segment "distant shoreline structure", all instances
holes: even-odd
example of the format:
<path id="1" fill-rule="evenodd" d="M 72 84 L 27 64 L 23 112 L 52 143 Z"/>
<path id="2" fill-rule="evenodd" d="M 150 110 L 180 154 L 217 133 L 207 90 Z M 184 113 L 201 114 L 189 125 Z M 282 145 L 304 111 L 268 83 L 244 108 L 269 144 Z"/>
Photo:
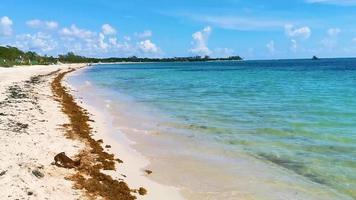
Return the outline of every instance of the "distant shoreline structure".
<path id="1" fill-rule="evenodd" d="M 320 59 L 316 56 L 314 56 L 313 55 L 312 60 L 318 60 Z"/>

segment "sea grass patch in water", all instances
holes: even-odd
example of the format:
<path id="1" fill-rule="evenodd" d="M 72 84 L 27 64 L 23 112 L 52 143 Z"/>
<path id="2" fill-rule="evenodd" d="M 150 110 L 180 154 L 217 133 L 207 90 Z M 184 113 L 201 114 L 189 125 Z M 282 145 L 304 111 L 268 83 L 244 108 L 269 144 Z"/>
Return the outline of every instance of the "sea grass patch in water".
<path id="1" fill-rule="evenodd" d="M 321 177 L 321 176 L 312 172 L 309 172 L 306 167 L 305 164 L 287 159 L 275 156 L 276 155 L 261 153 L 258 155 L 273 163 L 278 165 L 282 167 L 292 171 L 299 175 L 303 176 L 312 181 L 319 184 L 328 185 L 328 182 Z"/>
<path id="2" fill-rule="evenodd" d="M 100 196 L 105 199 L 112 200 L 132 200 L 137 198 L 131 194 L 131 190 L 125 182 L 113 179 L 112 177 L 101 172 L 101 170 L 115 170 L 115 161 L 117 161 L 113 154 L 106 153 L 101 145 L 102 141 L 97 141 L 92 138 L 91 128 L 88 123 L 90 121 L 88 113 L 75 102 L 73 96 L 68 93 L 65 87 L 62 86 L 61 81 L 66 74 L 74 71 L 74 69 L 69 69 L 71 70 L 59 74 L 52 83 L 52 89 L 57 99 L 62 106 L 62 111 L 69 116 L 70 123 L 65 125 L 67 137 L 74 139 L 79 139 L 85 143 L 87 147 L 78 154 L 77 158 L 81 160 L 80 165 L 76 168 L 77 173 L 67 178 L 75 182 L 74 188 L 79 189 L 84 189 L 89 197 L 95 198 L 96 196 Z M 147 193 L 147 191 L 139 188 L 140 194 Z"/>

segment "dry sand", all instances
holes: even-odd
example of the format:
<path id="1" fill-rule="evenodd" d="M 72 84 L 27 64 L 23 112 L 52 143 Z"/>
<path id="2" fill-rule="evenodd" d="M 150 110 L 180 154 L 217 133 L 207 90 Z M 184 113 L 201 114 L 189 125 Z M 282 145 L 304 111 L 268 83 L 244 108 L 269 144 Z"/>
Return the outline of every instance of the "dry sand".
<path id="1" fill-rule="evenodd" d="M 61 168 L 51 164 L 55 155 L 61 152 L 65 152 L 70 156 L 76 155 L 85 148 L 85 144 L 77 140 L 67 139 L 62 125 L 70 122 L 68 116 L 62 112 L 60 103 L 54 100 L 51 88 L 51 83 L 58 73 L 66 71 L 70 68 L 79 68 L 85 66 L 81 64 L 74 65 L 32 66 L 6 68 L 0 68 L 0 189 L 0 199 L 86 199 L 86 193 L 82 190 L 73 189 L 73 182 L 64 178 L 74 174 L 76 170 Z M 144 169 L 148 163 L 143 157 L 123 143 L 128 141 L 114 141 L 104 133 L 109 132 L 104 120 L 99 111 L 90 117 L 95 121 L 90 124 L 94 129 L 94 139 L 103 139 L 105 144 L 111 144 L 109 151 L 125 162 L 117 166 L 117 170 L 102 172 L 108 174 L 117 179 L 122 178 L 130 188 L 136 189 L 142 186 L 149 191 L 144 197 L 133 193 L 139 199 L 182 199 L 179 191 L 175 188 L 158 184 L 149 180 Z M 47 75 L 39 78 L 32 78 L 39 75 Z M 95 111 L 87 108 L 90 111 Z"/>

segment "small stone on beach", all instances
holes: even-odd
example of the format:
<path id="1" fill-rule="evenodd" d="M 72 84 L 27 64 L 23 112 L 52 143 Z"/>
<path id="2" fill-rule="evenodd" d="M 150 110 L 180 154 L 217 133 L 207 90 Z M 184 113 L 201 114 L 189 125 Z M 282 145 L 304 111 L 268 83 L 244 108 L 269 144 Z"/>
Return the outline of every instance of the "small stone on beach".
<path id="1" fill-rule="evenodd" d="M 0 172 L 0 176 L 1 176 L 5 175 L 7 171 L 5 171 L 7 170 Z"/>
<path id="2" fill-rule="evenodd" d="M 37 169 L 36 169 L 32 171 L 32 174 L 38 178 L 43 178 L 44 176 L 44 174 Z"/>
<path id="3" fill-rule="evenodd" d="M 147 190 L 145 188 L 141 187 L 140 187 L 138 191 L 139 194 L 142 195 L 146 195 L 147 194 Z"/>
<path id="4" fill-rule="evenodd" d="M 111 148 L 111 145 L 106 145 L 105 148 Z"/>

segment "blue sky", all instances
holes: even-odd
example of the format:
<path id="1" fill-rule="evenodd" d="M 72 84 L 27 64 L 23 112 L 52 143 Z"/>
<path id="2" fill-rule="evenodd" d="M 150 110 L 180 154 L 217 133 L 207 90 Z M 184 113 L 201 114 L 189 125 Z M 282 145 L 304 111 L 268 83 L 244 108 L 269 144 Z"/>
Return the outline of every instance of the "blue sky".
<path id="1" fill-rule="evenodd" d="M 239 55 L 247 59 L 302 58 L 308 58 L 314 55 L 321 57 L 356 57 L 356 0 L 219 0 L 132 0 L 128 1 L 116 0 L 63 0 L 59 1 L 37 0 L 1 0 L 0 9 L 0 45 L 13 45 L 25 50 L 32 50 L 42 54 L 55 55 L 71 51 L 82 55 L 99 57 L 114 56 L 132 56 L 165 57 L 199 55 L 222 56 Z"/>

